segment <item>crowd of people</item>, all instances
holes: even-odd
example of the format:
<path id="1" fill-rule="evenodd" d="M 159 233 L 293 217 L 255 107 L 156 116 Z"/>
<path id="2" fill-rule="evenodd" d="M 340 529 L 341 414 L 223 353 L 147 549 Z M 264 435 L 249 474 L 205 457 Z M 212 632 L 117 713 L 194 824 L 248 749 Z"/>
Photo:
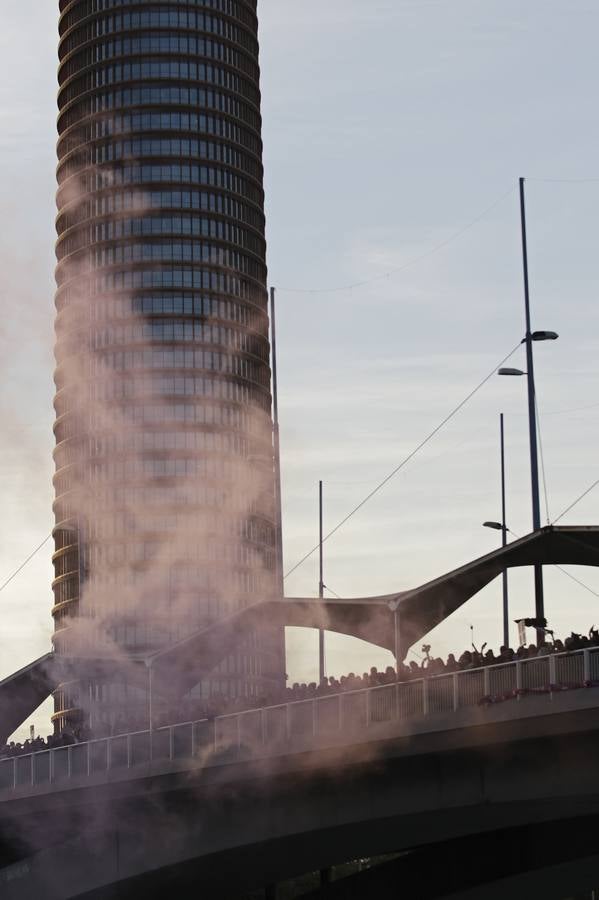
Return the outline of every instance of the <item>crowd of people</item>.
<path id="1" fill-rule="evenodd" d="M 71 731 L 65 731 L 60 734 L 56 734 L 48 735 L 45 739 L 40 736 L 35 736 L 22 742 L 11 742 L 0 749 L 0 759 L 10 758 L 72 745 L 89 739 L 89 735 L 85 734 L 84 729 L 75 729 Z"/>
<path id="2" fill-rule="evenodd" d="M 567 652 L 573 652 L 599 646 L 599 631 L 592 628 L 587 636 L 574 633 L 564 640 L 554 639 L 549 631 L 544 640 L 514 649 L 502 645 L 497 655 L 484 644 L 479 650 L 474 646 L 457 657 L 451 653 L 446 660 L 431 656 L 431 645 L 423 645 L 420 661 L 413 660 L 408 664 L 401 664 L 398 671 L 390 665 L 383 672 L 374 667 L 360 675 L 352 672 L 339 678 L 332 676 L 319 683 L 295 683 L 281 692 L 257 697 L 232 699 L 216 695 L 207 700 L 188 697 L 178 708 L 155 713 L 152 726 L 157 728 L 175 723 L 197 721 L 256 708 L 312 699 L 345 692 L 431 677 Z M 119 720 L 110 725 L 101 725 L 93 729 L 78 728 L 45 738 L 35 737 L 22 743 L 12 742 L 0 750 L 0 759 L 28 754 L 128 732 L 147 730 L 149 725 L 147 717 L 136 720 Z"/>
<path id="3" fill-rule="evenodd" d="M 571 652 L 599 646 L 599 631 L 591 629 L 588 636 L 574 633 L 563 641 L 559 639 L 546 640 L 520 647 L 516 650 L 502 645 L 497 655 L 484 643 L 480 650 L 473 646 L 471 650 L 466 650 L 457 658 L 453 653 L 445 660 L 431 656 L 431 645 L 423 645 L 420 662 L 413 660 L 408 664 L 401 664 L 398 671 L 390 665 L 382 672 L 374 667 L 360 676 L 353 673 L 339 678 L 331 677 L 320 683 L 296 683 L 286 690 L 281 698 L 264 698 L 266 705 L 281 702 L 293 702 L 346 691 L 354 691 L 398 682 L 403 683 L 414 680 L 472 669 L 476 669 L 556 654 Z M 552 637 L 549 632 L 545 637 Z"/>

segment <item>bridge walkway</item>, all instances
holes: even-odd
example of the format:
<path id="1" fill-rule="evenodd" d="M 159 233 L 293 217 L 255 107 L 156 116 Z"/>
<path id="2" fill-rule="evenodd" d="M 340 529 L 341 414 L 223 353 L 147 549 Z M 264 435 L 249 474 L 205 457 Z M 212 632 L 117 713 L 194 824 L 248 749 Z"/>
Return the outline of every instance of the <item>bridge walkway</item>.
<path id="1" fill-rule="evenodd" d="M 599 685 L 599 647 L 580 651 L 546 656 L 359 690 L 328 695 L 205 719 L 103 738 L 0 760 L 0 804 L 14 797 L 61 788 L 82 787 L 89 779 L 96 784 L 118 778 L 141 777 L 145 768 L 154 770 L 161 763 L 210 767 L 229 761 L 266 756 L 309 746 L 313 743 L 350 744 L 367 740 L 369 734 L 388 726 L 405 733 L 455 729 L 461 712 L 489 707 L 505 706 L 501 718 L 518 717 L 518 704 L 526 697 L 536 696 L 551 706 L 554 696 L 567 692 L 584 691 Z"/>

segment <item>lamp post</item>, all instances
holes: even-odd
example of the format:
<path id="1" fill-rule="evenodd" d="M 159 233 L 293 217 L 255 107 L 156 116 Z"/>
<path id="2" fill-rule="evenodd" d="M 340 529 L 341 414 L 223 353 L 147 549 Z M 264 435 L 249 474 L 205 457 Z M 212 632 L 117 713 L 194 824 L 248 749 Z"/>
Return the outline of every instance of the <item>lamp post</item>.
<path id="1" fill-rule="evenodd" d="M 283 599 L 284 593 L 283 557 L 282 536 L 282 499 L 281 478 L 280 433 L 278 403 L 277 358 L 276 327 L 276 293 L 275 288 L 271 288 L 270 294 L 272 366 L 273 422 L 274 488 L 275 486 L 276 540 L 276 558 L 275 563 L 277 590 L 279 599 Z"/>
<path id="2" fill-rule="evenodd" d="M 388 606 L 390 611 L 393 615 L 394 639 L 394 650 L 396 674 L 399 676 L 403 658 L 401 654 L 401 623 L 399 607 L 400 601 L 397 599 L 389 602 Z"/>
<path id="3" fill-rule="evenodd" d="M 152 658 L 149 657 L 144 660 L 148 674 L 148 714 L 150 735 L 152 735 L 154 722 L 153 697 L 153 673 Z"/>
<path id="4" fill-rule="evenodd" d="M 507 542 L 506 505 L 505 451 L 504 429 L 504 414 L 500 413 L 500 441 L 501 463 L 501 488 L 502 518 L 501 522 L 486 521 L 482 526 L 495 530 L 500 530 L 502 534 L 502 547 L 506 546 Z M 503 645 L 509 648 L 509 615 L 508 592 L 508 579 L 507 570 L 504 566 L 502 573 L 502 599 L 503 621 Z"/>
<path id="5" fill-rule="evenodd" d="M 324 582 L 323 578 L 324 574 L 323 546 L 324 542 L 323 537 L 323 483 L 321 480 L 319 483 L 319 597 L 321 604 L 321 615 L 324 611 L 322 605 L 324 602 Z M 325 651 L 325 633 L 323 628 L 320 628 L 318 633 L 319 641 L 319 685 L 323 684 L 326 674 Z"/>
<path id="6" fill-rule="evenodd" d="M 558 339 L 557 333 L 550 331 L 542 331 L 532 332 L 531 323 L 529 280 L 524 177 L 519 179 L 524 288 L 526 334 L 522 343 L 526 343 L 526 352 L 527 368 L 526 372 L 518 369 L 500 369 L 498 375 L 527 376 L 531 482 L 533 531 L 540 530 L 540 501 L 536 409 L 534 373 L 533 342 Z M 542 564 L 536 564 L 534 568 L 535 574 L 535 616 L 539 621 L 545 618 Z M 542 641 L 543 633 L 537 630 L 537 638 Z"/>

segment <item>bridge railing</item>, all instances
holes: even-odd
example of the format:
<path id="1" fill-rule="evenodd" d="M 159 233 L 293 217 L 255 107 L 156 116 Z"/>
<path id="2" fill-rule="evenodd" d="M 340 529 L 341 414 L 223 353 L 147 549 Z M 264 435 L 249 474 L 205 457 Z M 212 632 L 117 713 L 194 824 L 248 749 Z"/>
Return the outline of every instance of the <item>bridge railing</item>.
<path id="1" fill-rule="evenodd" d="M 581 651 L 541 657 L 337 694 L 245 711 L 219 717 L 104 738 L 0 760 L 0 792 L 11 792 L 21 787 L 49 785 L 144 766 L 157 761 L 199 760 L 205 766 L 277 751 L 286 746 L 308 746 L 315 737 L 360 734 L 378 724 L 408 721 L 476 706 L 486 699 L 490 702 L 519 698 L 527 692 L 547 693 L 599 683 L 599 647 Z"/>

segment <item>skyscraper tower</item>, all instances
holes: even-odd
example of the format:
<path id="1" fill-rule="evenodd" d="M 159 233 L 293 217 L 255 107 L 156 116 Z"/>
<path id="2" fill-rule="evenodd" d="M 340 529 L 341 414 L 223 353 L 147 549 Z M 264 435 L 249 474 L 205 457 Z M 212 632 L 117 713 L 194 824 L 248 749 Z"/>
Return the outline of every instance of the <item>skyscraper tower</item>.
<path id="1" fill-rule="evenodd" d="M 56 728 L 82 718 L 94 725 L 144 717 L 147 697 L 126 671 L 131 662 L 276 591 L 276 544 L 263 179 L 256 0 L 60 0 L 57 232 L 54 615 L 56 652 L 82 661 L 71 683 L 61 685 L 54 698 Z M 251 634 L 197 690 L 228 696 L 257 696 L 284 677 L 282 633 Z"/>

